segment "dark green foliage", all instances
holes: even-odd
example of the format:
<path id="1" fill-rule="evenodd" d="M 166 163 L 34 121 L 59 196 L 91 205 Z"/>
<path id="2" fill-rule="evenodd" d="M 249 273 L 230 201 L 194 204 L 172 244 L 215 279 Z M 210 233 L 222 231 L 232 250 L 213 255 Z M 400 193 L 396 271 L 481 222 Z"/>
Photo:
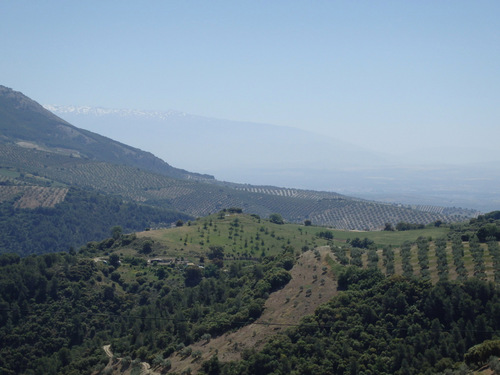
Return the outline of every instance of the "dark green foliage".
<path id="1" fill-rule="evenodd" d="M 412 277 L 413 275 L 413 268 L 411 264 L 411 249 L 412 245 L 410 242 L 406 241 L 401 245 L 400 253 L 402 260 L 403 275 L 406 277 Z"/>
<path id="2" fill-rule="evenodd" d="M 488 250 L 493 260 L 494 279 L 496 284 L 500 284 L 500 247 L 497 241 L 493 238 L 489 238 L 488 241 L 487 246 L 488 244 Z"/>
<path id="3" fill-rule="evenodd" d="M 185 218 L 189 216 L 173 211 L 145 206 L 134 203 L 125 203 L 122 199 L 118 198 L 75 189 L 70 189 L 64 201 L 53 208 L 19 209 L 14 209 L 11 202 L 0 203 L 0 253 L 14 252 L 23 256 L 51 252 L 68 251 L 70 247 L 77 248 L 92 240 L 100 240 L 109 236 L 112 229 L 113 240 L 119 238 L 123 232 L 131 232 L 141 230 L 154 224 L 175 222 L 179 217 Z"/>
<path id="4" fill-rule="evenodd" d="M 111 230 L 112 239 L 117 240 L 122 236 L 123 232 L 123 230 L 121 226 L 114 226 Z"/>
<path id="5" fill-rule="evenodd" d="M 271 223 L 278 224 L 284 224 L 284 221 L 281 215 L 277 213 L 274 213 L 269 216 L 269 220 Z"/>
<path id="6" fill-rule="evenodd" d="M 484 342 L 474 346 L 468 350 L 464 357 L 466 363 L 473 365 L 478 367 L 485 364 L 491 356 L 500 356 L 500 340 L 488 340 Z"/>
<path id="7" fill-rule="evenodd" d="M 438 276 L 441 281 L 444 281 L 448 279 L 448 264 L 446 252 L 446 238 L 438 238 L 435 242 L 435 250 L 437 261 Z"/>
<path id="8" fill-rule="evenodd" d="M 109 361 L 102 349 L 103 343 L 111 343 L 114 352 L 124 357 L 122 369 L 130 368 L 139 360 L 159 358 L 157 362 L 168 369 L 166 357 L 175 351 L 177 346 L 187 347 L 196 340 L 214 337 L 252 322 L 261 315 L 267 293 L 280 288 L 290 280 L 290 275 L 283 267 L 290 261 L 293 248 L 285 247 L 280 255 L 265 258 L 261 264 L 230 263 L 229 272 L 217 271 L 216 277 L 204 275 L 199 267 L 181 264 L 165 266 L 148 266 L 145 259 L 137 256 L 121 256 L 117 247 L 125 237 L 130 247 L 140 249 L 145 242 L 142 238 L 123 236 L 112 243 L 112 251 L 106 262 L 91 259 L 105 259 L 109 240 L 89 243 L 76 254 L 56 253 L 21 258 L 17 255 L 7 254 L 0 255 L 0 371 L 7 374 L 27 373 L 44 374 L 90 374 L 95 366 L 102 366 Z M 215 359 L 206 369 L 211 373 L 217 373 L 218 363 Z M 255 285 L 261 282 L 268 283 L 263 292 Z M 198 352 L 185 355 L 195 354 L 194 360 L 200 359 Z"/>
<path id="9" fill-rule="evenodd" d="M 489 339 L 500 326 L 497 309 L 500 305 L 500 292 L 488 284 L 475 279 L 462 284 L 442 282 L 434 286 L 425 281 L 397 276 L 385 278 L 375 270 L 364 270 L 351 267 L 339 276 L 339 285 L 345 290 L 329 302 L 318 308 L 314 315 L 305 318 L 299 326 L 276 336 L 258 353 L 247 353 L 243 360 L 224 365 L 222 373 L 229 375 L 236 374 L 288 374 L 292 372 L 299 374 L 433 374 L 449 370 L 458 362 L 463 361 L 467 348 Z M 483 353 L 477 363 L 485 364 L 489 355 L 497 355 L 497 341 L 493 346 L 486 342 L 482 350 L 470 350 Z"/>
<path id="10" fill-rule="evenodd" d="M 348 248 L 346 247 L 341 247 L 331 246 L 331 249 L 332 251 L 335 255 L 338 262 L 342 265 L 348 265 L 349 263 L 349 259 L 347 255 Z"/>
<path id="11" fill-rule="evenodd" d="M 395 256 L 394 249 L 393 251 L 392 246 L 385 246 L 382 253 L 383 255 L 383 263 L 386 268 L 386 275 L 389 276 L 393 275 L 395 272 L 395 266 L 394 262 Z"/>
<path id="12" fill-rule="evenodd" d="M 347 242 L 353 247 L 364 249 L 368 249 L 370 246 L 374 245 L 374 241 L 369 239 L 365 237 L 365 238 L 361 240 L 360 238 L 356 237 L 356 238 L 348 240 Z"/>
<path id="13" fill-rule="evenodd" d="M 486 278 L 484 258 L 484 250 L 480 244 L 477 236 L 473 236 L 470 238 L 469 245 L 470 251 L 473 258 L 474 264 L 474 276 L 483 280 L 487 279 Z"/>
<path id="14" fill-rule="evenodd" d="M 270 287 L 270 292 L 275 291 L 281 288 L 287 284 L 290 281 L 291 277 L 290 273 L 288 272 L 284 269 L 274 269 L 270 275 L 266 278 L 269 282 L 271 289 Z"/>
<path id="15" fill-rule="evenodd" d="M 20 259 L 21 259 L 19 255 L 17 254 L 10 253 L 6 253 L 4 254 L 0 254 L 0 266 L 4 266 L 8 265 L 15 264 L 19 263 Z"/>
<path id="16" fill-rule="evenodd" d="M 116 268 L 119 267 L 120 263 L 120 259 L 118 255 L 114 253 L 109 256 L 109 264 L 114 267 Z"/>
<path id="17" fill-rule="evenodd" d="M 149 240 L 146 240 L 142 245 L 141 251 L 140 252 L 144 254 L 150 254 L 153 248 L 153 242 Z"/>
<path id="18" fill-rule="evenodd" d="M 342 271 L 338 276 L 338 290 L 346 290 L 351 287 L 362 288 L 366 288 L 375 280 L 381 280 L 383 277 L 381 273 L 378 270 L 370 269 L 365 270 L 354 267 L 345 267 Z"/>
<path id="19" fill-rule="evenodd" d="M 367 253 L 367 264 L 368 268 L 378 268 L 378 265 L 379 257 L 377 253 L 376 249 L 369 249 Z"/>
<path id="20" fill-rule="evenodd" d="M 188 287 L 192 287 L 197 285 L 201 282 L 203 275 L 202 270 L 197 266 L 187 266 L 185 272 L 185 285 Z"/>
<path id="21" fill-rule="evenodd" d="M 418 224 L 402 222 L 399 222 L 396 226 L 396 230 L 401 231 L 414 230 L 419 229 L 423 229 L 424 227 L 424 225 L 422 224 Z"/>
<path id="22" fill-rule="evenodd" d="M 210 360 L 203 363 L 202 368 L 202 372 L 207 375 L 219 375 L 221 370 L 221 365 L 218 359 L 216 355 L 212 356 Z"/>
<path id="23" fill-rule="evenodd" d="M 332 231 L 324 230 L 326 231 L 322 231 L 318 232 L 317 236 L 321 238 L 323 238 L 329 240 L 333 240 L 334 236 Z"/>
<path id="24" fill-rule="evenodd" d="M 476 218 L 470 219 L 468 223 L 456 224 L 452 225 L 450 236 L 459 235 L 463 241 L 468 241 L 476 236 L 481 243 L 487 242 L 489 238 L 494 238 L 498 241 L 500 241 L 500 211 L 494 211 L 483 215 L 481 215 Z"/>
<path id="25" fill-rule="evenodd" d="M 356 248 L 352 248 L 350 253 L 351 255 L 350 263 L 355 266 L 360 267 L 364 266 L 363 265 L 362 258 L 363 253 L 364 255 L 364 250 L 360 248 L 354 247 Z"/>
<path id="26" fill-rule="evenodd" d="M 429 248 L 429 243 L 427 239 L 420 236 L 417 240 L 417 246 L 418 250 L 417 253 L 418 261 L 421 271 L 421 275 L 424 279 L 428 279 L 430 278 L 429 269 L 429 260 L 428 256 Z"/>
<path id="27" fill-rule="evenodd" d="M 393 223 L 385 223 L 384 228 L 383 230 L 386 231 L 393 231 L 395 230 L 392 224 Z"/>
<path id="28" fill-rule="evenodd" d="M 464 260 L 463 261 L 464 253 L 464 248 L 463 243 L 459 235 L 455 234 L 452 239 L 452 252 L 453 260 L 457 274 L 458 274 L 458 280 L 464 281 L 468 278 L 468 273 L 465 267 Z"/>
<path id="29" fill-rule="evenodd" d="M 210 246 L 209 249 L 209 251 L 207 255 L 210 260 L 219 259 L 224 259 L 224 248 L 220 246 Z"/>
<path id="30" fill-rule="evenodd" d="M 216 265 L 218 268 L 222 268 L 224 265 L 224 248 L 220 246 L 210 246 L 209 251 L 207 255 L 214 265 Z"/>

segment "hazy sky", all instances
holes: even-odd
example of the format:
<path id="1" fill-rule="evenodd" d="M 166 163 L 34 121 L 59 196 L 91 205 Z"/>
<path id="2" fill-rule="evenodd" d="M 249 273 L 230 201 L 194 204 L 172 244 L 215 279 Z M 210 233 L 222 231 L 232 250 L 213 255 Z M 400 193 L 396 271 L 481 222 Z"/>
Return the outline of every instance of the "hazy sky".
<path id="1" fill-rule="evenodd" d="M 0 1 L 0 83 L 23 93 L 43 104 L 78 105 L 157 110 L 178 110 L 203 116 L 291 126 L 310 130 L 378 150 L 408 152 L 418 149 L 457 145 L 464 154 L 470 148 L 485 147 L 485 159 L 499 159 L 496 151 L 500 133 L 500 1 L 145 1 Z"/>

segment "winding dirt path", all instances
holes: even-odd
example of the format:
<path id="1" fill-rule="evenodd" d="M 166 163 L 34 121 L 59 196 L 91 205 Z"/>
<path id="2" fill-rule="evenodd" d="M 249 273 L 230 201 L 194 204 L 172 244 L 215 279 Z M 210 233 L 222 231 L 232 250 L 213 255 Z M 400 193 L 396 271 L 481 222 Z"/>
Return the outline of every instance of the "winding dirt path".
<path id="1" fill-rule="evenodd" d="M 104 351 L 109 358 L 109 362 L 107 366 L 113 369 L 113 373 L 122 374 L 129 374 L 131 370 L 129 369 L 123 372 L 119 369 L 122 358 L 117 358 L 117 360 L 114 364 L 113 361 L 114 354 L 111 350 L 111 344 L 102 346 Z M 142 369 L 140 373 L 142 375 L 160 375 L 160 373 L 151 370 L 150 364 L 146 362 L 141 362 Z"/>

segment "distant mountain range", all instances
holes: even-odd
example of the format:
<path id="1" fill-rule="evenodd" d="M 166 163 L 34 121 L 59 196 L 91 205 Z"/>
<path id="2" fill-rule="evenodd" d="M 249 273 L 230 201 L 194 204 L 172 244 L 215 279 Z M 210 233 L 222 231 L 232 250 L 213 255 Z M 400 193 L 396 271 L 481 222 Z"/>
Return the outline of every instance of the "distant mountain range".
<path id="1" fill-rule="evenodd" d="M 212 175 L 221 180 L 260 185 L 284 186 L 310 190 L 333 191 L 343 194 L 392 203 L 470 208 L 486 212 L 498 209 L 500 205 L 500 191 L 491 187 L 500 186 L 500 170 L 497 163 L 480 163 L 456 164 L 443 162 L 450 159 L 446 150 L 452 147 L 452 138 L 443 141 L 443 150 L 433 151 L 434 162 L 425 164 L 415 162 L 415 158 L 395 157 L 371 151 L 331 138 L 289 127 L 208 118 L 175 111 L 148 111 L 69 106 L 44 106 L 72 124 L 151 152 L 175 166 Z M 475 152 L 472 148 L 463 151 L 464 159 L 475 160 Z M 419 155 L 428 160 L 431 154 Z"/>
<path id="2" fill-rule="evenodd" d="M 220 180 L 254 183 L 257 172 L 252 176 L 252 180 L 245 178 L 245 174 L 250 170 L 258 171 L 315 169 L 328 170 L 332 168 L 358 168 L 363 166 L 390 165 L 387 157 L 338 140 L 291 127 L 217 119 L 198 116 L 176 111 L 150 111 L 126 110 L 86 107 L 45 105 L 45 108 L 78 126 L 116 139 L 127 144 L 133 144 L 137 147 L 148 150 L 175 165 L 181 165 L 185 168 L 215 175 Z M 256 179 L 258 184 L 270 181 Z"/>
<path id="3" fill-rule="evenodd" d="M 78 128 L 61 119 L 22 94 L 1 86 L 0 91 L 0 164 L 7 179 L 6 185 L 20 183 L 11 176 L 13 171 L 28 173 L 33 176 L 32 182 L 44 179 L 44 184 L 89 189 L 102 193 L 121 196 L 123 199 L 151 206 L 173 209 L 195 217 L 213 213 L 225 208 L 241 206 L 246 212 L 266 216 L 276 212 L 282 214 L 285 219 L 292 222 L 302 222 L 307 219 L 316 224 L 346 229 L 380 229 L 388 222 L 395 224 L 402 221 L 428 224 L 436 220 L 451 221 L 476 215 L 476 211 L 439 207 L 411 207 L 373 202 L 328 192 L 221 182 L 209 175 L 190 172 L 173 167 L 152 154 L 89 131 Z M 196 155 L 201 161 L 205 159 L 204 152 L 188 140 L 176 151 Z M 250 135 L 246 147 L 258 146 L 257 139 L 262 138 L 263 133 L 255 132 L 253 139 Z M 228 162 L 236 158 L 234 151 L 222 150 Z M 171 130 L 172 138 L 189 131 L 180 126 L 175 131 Z M 168 133 L 161 136 L 151 132 L 151 141 L 168 137 Z M 184 119 L 191 117 L 174 113 L 174 117 Z M 266 133 L 265 137 L 271 146 L 270 133 Z M 228 127 L 222 135 L 230 134 L 230 123 Z M 274 137 L 280 136 L 276 128 Z M 148 132 L 147 125 L 141 131 Z M 251 165 L 250 158 L 246 164 Z"/>

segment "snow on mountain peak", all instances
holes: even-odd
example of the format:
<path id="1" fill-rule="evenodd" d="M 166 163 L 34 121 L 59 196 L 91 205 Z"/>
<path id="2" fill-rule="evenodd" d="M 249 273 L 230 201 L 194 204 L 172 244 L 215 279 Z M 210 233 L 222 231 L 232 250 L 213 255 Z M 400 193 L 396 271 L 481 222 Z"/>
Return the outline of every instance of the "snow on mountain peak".
<path id="1" fill-rule="evenodd" d="M 160 119 L 165 119 L 175 117 L 185 117 L 189 115 L 187 113 L 172 110 L 166 111 L 151 111 L 127 109 L 114 109 L 98 107 L 82 106 L 45 105 L 44 105 L 43 107 L 57 115 L 70 114 L 82 115 L 103 116 L 111 115 L 123 117 L 149 118 Z"/>

